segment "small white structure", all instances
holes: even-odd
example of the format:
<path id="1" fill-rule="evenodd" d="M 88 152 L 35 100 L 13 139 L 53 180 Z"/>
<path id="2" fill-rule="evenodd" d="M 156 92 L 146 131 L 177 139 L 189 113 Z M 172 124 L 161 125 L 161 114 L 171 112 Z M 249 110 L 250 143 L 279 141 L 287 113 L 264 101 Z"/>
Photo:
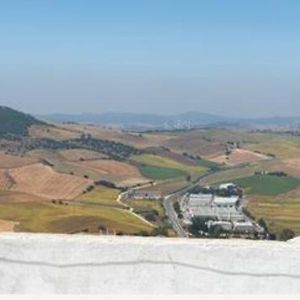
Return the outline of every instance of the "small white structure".
<path id="1" fill-rule="evenodd" d="M 221 190 L 224 190 L 233 189 L 237 187 L 234 183 L 227 183 L 219 185 L 219 189 Z"/>
<path id="2" fill-rule="evenodd" d="M 211 194 L 190 194 L 189 197 L 188 205 L 189 207 L 202 206 L 207 206 L 211 205 L 213 199 L 213 195 Z"/>
<path id="3" fill-rule="evenodd" d="M 131 190 L 125 194 L 125 198 L 129 200 L 160 200 L 162 197 L 161 193 L 154 191 L 147 191 L 135 190 Z"/>
<path id="4" fill-rule="evenodd" d="M 216 226 L 220 226 L 223 230 L 230 231 L 233 229 L 232 223 L 228 221 L 213 221 L 211 220 L 207 222 L 207 224 L 208 228 Z"/>
<path id="5" fill-rule="evenodd" d="M 246 233 L 253 233 L 255 231 L 255 227 L 254 226 L 251 222 L 247 221 L 243 221 L 245 222 L 234 222 L 233 225 L 233 229 L 235 232 Z"/>
<path id="6" fill-rule="evenodd" d="M 239 198 L 238 196 L 225 197 L 221 197 L 218 196 L 214 197 L 213 204 L 214 205 L 218 207 L 232 208 L 236 206 L 238 204 Z"/>

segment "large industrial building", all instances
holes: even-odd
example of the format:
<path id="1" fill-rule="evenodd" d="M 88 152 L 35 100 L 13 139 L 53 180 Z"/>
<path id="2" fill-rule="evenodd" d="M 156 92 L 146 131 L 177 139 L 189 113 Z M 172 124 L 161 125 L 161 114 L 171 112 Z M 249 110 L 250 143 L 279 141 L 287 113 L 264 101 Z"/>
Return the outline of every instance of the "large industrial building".
<path id="1" fill-rule="evenodd" d="M 204 194 L 200 193 L 198 194 L 188 194 L 181 200 L 181 208 L 183 216 L 183 223 L 187 225 L 192 224 L 192 218 L 198 216 L 211 218 L 214 221 L 209 224 L 212 226 L 217 225 L 221 226 L 225 230 L 229 230 L 242 233 L 253 233 L 258 227 L 245 216 L 241 208 L 241 198 L 235 195 L 227 197 L 214 195 L 215 194 Z M 234 184 L 230 183 L 218 186 L 220 190 L 237 188 Z"/>

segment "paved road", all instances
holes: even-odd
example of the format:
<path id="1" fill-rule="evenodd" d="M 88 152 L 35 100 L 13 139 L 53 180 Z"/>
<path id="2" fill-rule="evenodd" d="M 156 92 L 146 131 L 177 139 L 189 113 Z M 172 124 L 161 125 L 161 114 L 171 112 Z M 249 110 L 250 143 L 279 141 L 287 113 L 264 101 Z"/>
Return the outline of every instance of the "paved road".
<path id="1" fill-rule="evenodd" d="M 185 194 L 196 186 L 201 183 L 202 180 L 215 173 L 217 172 L 210 172 L 206 174 L 199 177 L 196 182 L 172 194 L 165 196 L 163 202 L 164 208 L 170 222 L 173 228 L 177 233 L 179 237 L 189 237 L 189 235 L 182 227 L 173 206 L 174 202 L 180 198 Z"/>

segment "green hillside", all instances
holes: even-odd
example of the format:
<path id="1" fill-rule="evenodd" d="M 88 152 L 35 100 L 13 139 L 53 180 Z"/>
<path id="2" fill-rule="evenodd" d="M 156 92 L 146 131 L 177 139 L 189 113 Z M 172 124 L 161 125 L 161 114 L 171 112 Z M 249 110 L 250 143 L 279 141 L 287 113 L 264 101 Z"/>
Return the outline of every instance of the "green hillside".
<path id="1" fill-rule="evenodd" d="M 29 115 L 4 106 L 0 106 L 0 136 L 11 135 L 27 135 L 28 133 L 28 129 L 31 125 L 38 124 L 42 124 L 44 123 L 40 121 Z"/>

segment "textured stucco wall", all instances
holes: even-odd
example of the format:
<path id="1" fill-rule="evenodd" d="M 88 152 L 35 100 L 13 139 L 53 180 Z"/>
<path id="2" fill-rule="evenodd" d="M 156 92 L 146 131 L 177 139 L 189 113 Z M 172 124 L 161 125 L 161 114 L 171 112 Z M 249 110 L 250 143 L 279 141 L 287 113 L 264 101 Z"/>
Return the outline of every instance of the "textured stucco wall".
<path id="1" fill-rule="evenodd" d="M 296 240 L 285 243 L 261 241 L 257 242 L 242 240 L 204 240 L 127 237 L 101 237 L 30 234 L 0 234 L 0 293 L 163 293 L 295 293 L 300 292 L 300 243 Z"/>

